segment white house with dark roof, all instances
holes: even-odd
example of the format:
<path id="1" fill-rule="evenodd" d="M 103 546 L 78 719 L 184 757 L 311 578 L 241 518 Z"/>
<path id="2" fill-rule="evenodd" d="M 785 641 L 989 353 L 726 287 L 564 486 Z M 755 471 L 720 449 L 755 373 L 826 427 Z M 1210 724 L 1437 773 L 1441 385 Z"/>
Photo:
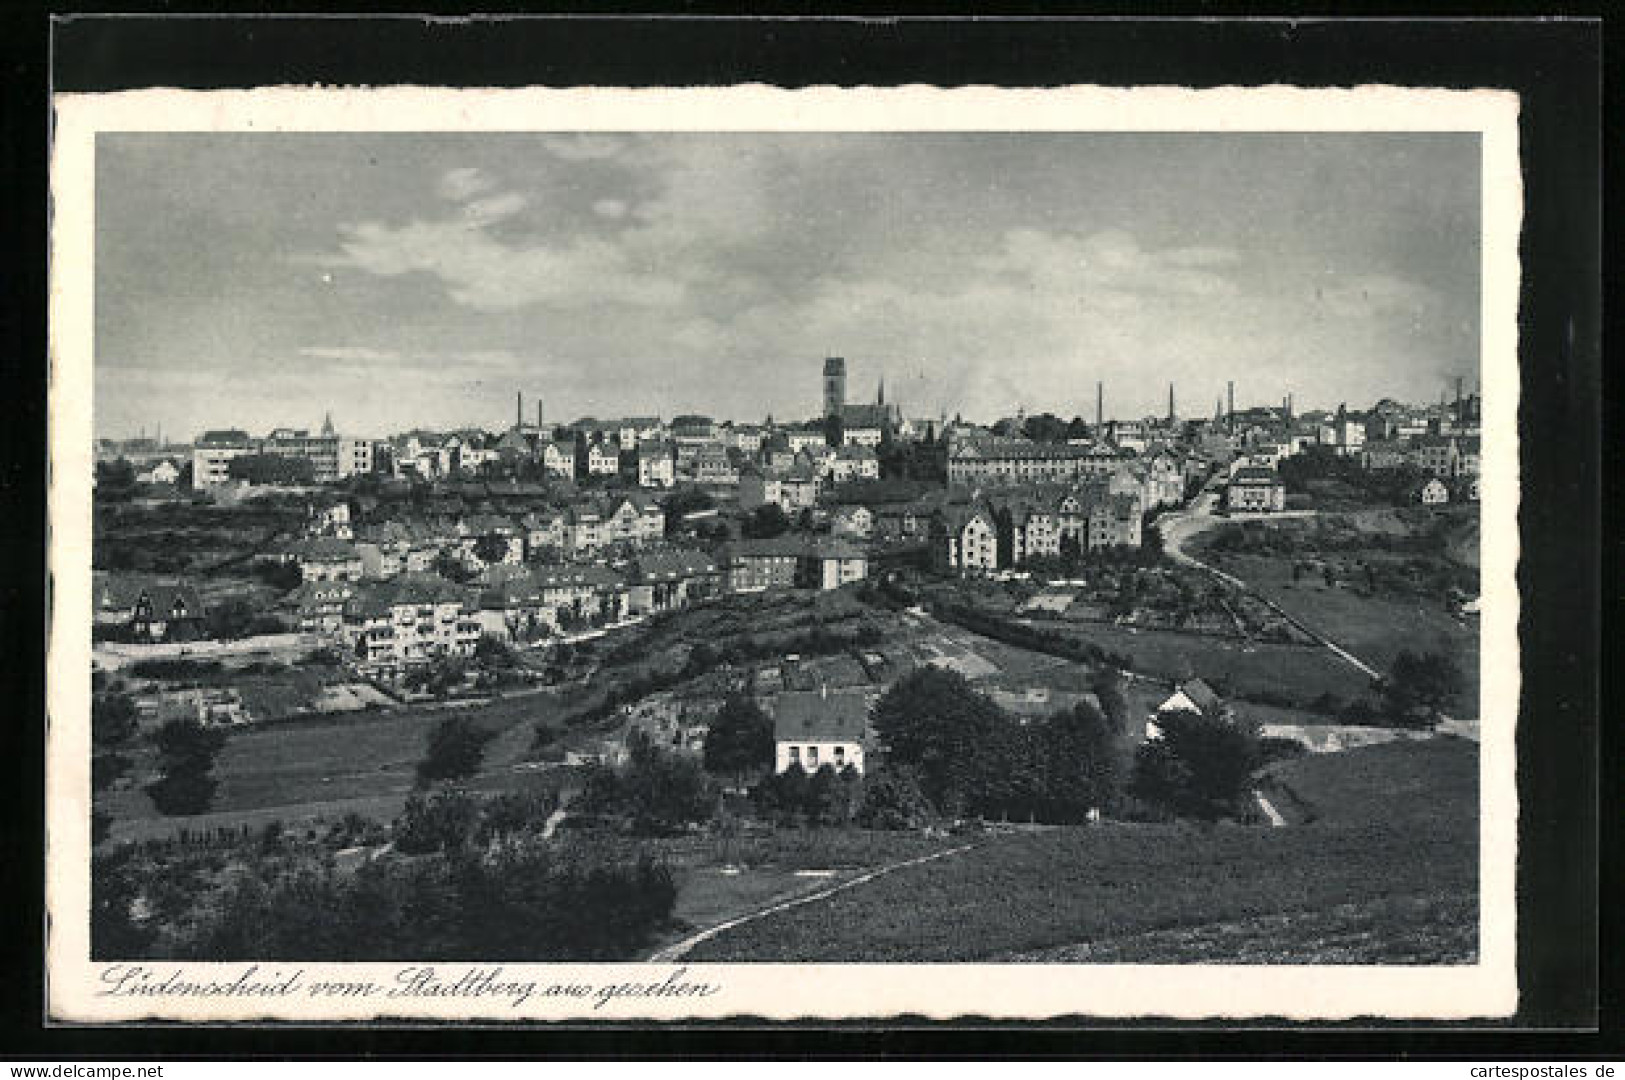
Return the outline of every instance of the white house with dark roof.
<path id="1" fill-rule="evenodd" d="M 849 766 L 863 773 L 868 715 L 868 699 L 862 692 L 830 692 L 826 687 L 815 691 L 788 692 L 778 695 L 774 711 L 775 773 L 784 773 L 796 766 L 810 773 L 828 764 L 838 771 Z"/>
<path id="2" fill-rule="evenodd" d="M 1160 704 L 1154 714 L 1147 719 L 1145 730 L 1146 740 L 1156 740 L 1162 738 L 1162 729 L 1157 721 L 1170 713 L 1188 712 L 1219 719 L 1229 719 L 1231 711 L 1222 698 L 1201 678 L 1192 678 L 1176 685 L 1169 697 Z"/>

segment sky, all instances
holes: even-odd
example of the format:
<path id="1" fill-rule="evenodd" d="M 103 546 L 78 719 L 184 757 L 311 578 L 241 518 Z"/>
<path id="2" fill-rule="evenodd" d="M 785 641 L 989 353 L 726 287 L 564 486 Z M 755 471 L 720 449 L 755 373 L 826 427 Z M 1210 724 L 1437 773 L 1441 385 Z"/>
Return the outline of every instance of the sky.
<path id="1" fill-rule="evenodd" d="M 1479 347 L 1479 140 L 1474 134 L 914 133 L 853 134 L 101 134 L 96 145 L 96 433 L 187 439 L 208 428 L 318 427 L 329 410 L 339 431 L 373 438 L 414 427 L 507 426 L 523 391 L 528 422 L 542 399 L 548 420 L 691 412 L 742 420 L 810 418 L 820 411 L 822 358 L 847 357 L 849 400 L 873 400 L 879 379 L 908 416 L 990 420 L 1022 410 L 1093 417 L 1097 379 L 1110 416 L 1163 415 L 1173 382 L 1180 416 L 1210 415 L 1232 379 L 1238 403 L 1365 407 L 1381 397 L 1431 402 L 1456 374 L 1476 381 Z"/>

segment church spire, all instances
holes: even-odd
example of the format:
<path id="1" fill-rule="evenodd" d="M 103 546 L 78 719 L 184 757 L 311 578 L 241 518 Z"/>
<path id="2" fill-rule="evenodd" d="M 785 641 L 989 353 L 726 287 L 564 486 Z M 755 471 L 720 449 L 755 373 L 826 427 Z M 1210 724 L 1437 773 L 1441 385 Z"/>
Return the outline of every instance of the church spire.
<path id="1" fill-rule="evenodd" d="M 321 432 L 322 436 L 329 437 L 335 434 L 330 411 L 325 414 L 323 426 Z"/>

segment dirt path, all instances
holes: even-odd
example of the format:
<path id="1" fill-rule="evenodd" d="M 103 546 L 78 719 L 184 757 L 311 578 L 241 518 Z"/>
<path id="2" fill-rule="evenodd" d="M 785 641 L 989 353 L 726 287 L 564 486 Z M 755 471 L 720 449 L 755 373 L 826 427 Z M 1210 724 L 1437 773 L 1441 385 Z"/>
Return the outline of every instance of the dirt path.
<path id="1" fill-rule="evenodd" d="M 726 921 L 686 937 L 651 954 L 647 959 L 650 963 L 671 963 L 684 957 L 697 945 L 735 927 L 793 907 L 824 900 L 838 893 L 861 885 L 892 872 L 964 852 L 977 845 L 966 844 L 961 846 L 887 865 L 865 873 L 841 883 L 806 895 L 778 902 L 753 912 Z"/>
<path id="2" fill-rule="evenodd" d="M 1259 807 L 1265 814 L 1273 828 L 1285 827 L 1288 823 L 1284 817 L 1261 791 L 1255 789 L 1252 793 Z"/>

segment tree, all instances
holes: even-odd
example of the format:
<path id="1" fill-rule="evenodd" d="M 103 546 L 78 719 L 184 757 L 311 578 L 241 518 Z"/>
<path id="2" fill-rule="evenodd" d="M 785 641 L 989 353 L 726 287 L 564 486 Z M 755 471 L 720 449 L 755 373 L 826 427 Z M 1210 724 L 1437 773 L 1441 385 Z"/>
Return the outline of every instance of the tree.
<path id="1" fill-rule="evenodd" d="M 880 740 L 888 749 L 888 761 L 911 771 L 928 802 L 945 816 L 958 816 L 966 812 L 993 812 L 997 786 L 1010 764 L 1007 754 L 1013 721 L 990 700 L 974 690 L 960 674 L 925 665 L 899 680 L 875 703 L 873 723 Z"/>
<path id="2" fill-rule="evenodd" d="M 1461 670 L 1449 656 L 1433 652 L 1417 654 L 1403 649 L 1395 658 L 1390 674 L 1381 684 L 1381 692 L 1386 706 L 1401 723 L 1435 724 L 1446 711 L 1453 707 L 1466 687 Z"/>
<path id="3" fill-rule="evenodd" d="M 735 693 L 724 700 L 706 735 L 703 751 L 704 768 L 714 774 L 740 775 L 772 766 L 775 750 L 773 725 L 752 697 Z"/>
<path id="4" fill-rule="evenodd" d="M 194 815 L 207 811 L 218 784 L 211 774 L 215 759 L 225 740 L 224 732 L 204 727 L 192 720 L 170 720 L 154 734 L 154 742 L 159 752 L 161 776 L 146 788 L 156 808 L 165 815 Z"/>
<path id="5" fill-rule="evenodd" d="M 92 733 L 93 743 L 106 747 L 121 746 L 135 735 L 137 728 L 137 713 L 132 699 L 126 694 L 115 692 L 108 692 L 94 696 L 92 710 Z"/>
<path id="6" fill-rule="evenodd" d="M 1180 816 L 1212 821 L 1239 813 L 1250 790 L 1251 775 L 1261 760 L 1254 731 L 1225 719 L 1190 711 L 1174 711 L 1161 714 L 1156 721 L 1162 737 L 1144 742 L 1138 750 L 1131 791 L 1136 797 Z"/>
<path id="7" fill-rule="evenodd" d="M 745 537 L 755 539 L 768 539 L 782 535 L 790 529 L 791 523 L 783 508 L 778 503 L 767 503 L 755 508 L 744 520 L 741 525 L 741 532 Z"/>
<path id="8" fill-rule="evenodd" d="M 494 735 L 475 725 L 468 717 L 452 716 L 441 721 L 429 735 L 425 757 L 417 765 L 418 782 L 425 784 L 437 780 L 460 779 L 475 775 L 480 770 L 486 745 Z"/>
<path id="9" fill-rule="evenodd" d="M 1120 735 L 1127 734 L 1129 727 L 1128 707 L 1123 692 L 1123 676 L 1115 667 L 1105 666 L 1098 671 L 1092 683 L 1092 688 L 1113 733 Z"/>
<path id="10" fill-rule="evenodd" d="M 1076 822 L 1086 821 L 1091 810 L 1107 809 L 1116 801 L 1121 781 L 1116 742 L 1112 729 L 1103 713 L 1084 699 L 1069 710 L 1057 713 L 1048 719 L 1038 733 L 1038 767 L 1041 771 L 1043 815 L 1047 821 Z"/>
<path id="11" fill-rule="evenodd" d="M 473 546 L 473 552 L 481 562 L 489 565 L 502 562 L 508 553 L 510 548 L 509 538 L 493 533 L 478 537 Z"/>
<path id="12" fill-rule="evenodd" d="M 394 841 L 398 849 L 407 854 L 424 854 L 440 851 L 453 851 L 465 846 L 474 836 L 480 821 L 480 804 L 471 794 L 461 791 L 442 791 L 429 798 L 416 791 L 408 797 L 402 816 L 394 824 Z"/>
<path id="13" fill-rule="evenodd" d="M 906 830 L 920 827 L 930 820 L 931 810 L 916 781 L 906 769 L 887 763 L 864 778 L 863 799 L 857 810 L 856 822 L 865 828 L 885 830 Z"/>
<path id="14" fill-rule="evenodd" d="M 451 548 L 441 550 L 436 556 L 433 564 L 435 572 L 446 579 L 459 584 L 465 584 L 472 580 L 476 575 Z"/>
<path id="15" fill-rule="evenodd" d="M 494 670 L 509 670 L 515 668 L 518 662 L 513 650 L 506 642 L 491 634 L 482 634 L 475 645 L 473 657 L 478 666 Z"/>

